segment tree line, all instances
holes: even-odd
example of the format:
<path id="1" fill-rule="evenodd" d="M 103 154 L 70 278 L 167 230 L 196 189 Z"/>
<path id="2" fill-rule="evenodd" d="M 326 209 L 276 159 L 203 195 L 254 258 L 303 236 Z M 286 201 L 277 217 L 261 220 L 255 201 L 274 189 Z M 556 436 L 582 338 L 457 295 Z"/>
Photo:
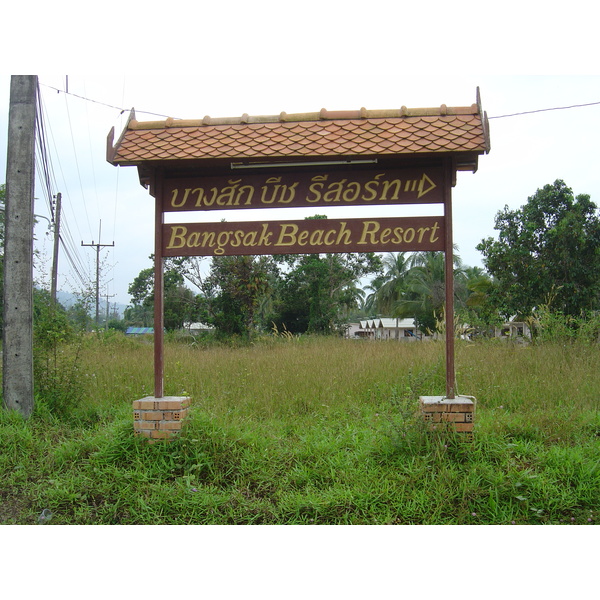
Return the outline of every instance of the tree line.
<path id="1" fill-rule="evenodd" d="M 434 331 L 441 318 L 445 301 L 445 258 L 442 252 L 390 253 L 389 255 L 341 254 L 213 257 L 206 277 L 202 275 L 201 258 L 168 259 L 165 266 L 165 321 L 167 328 L 175 329 L 190 321 L 202 321 L 224 335 L 250 336 L 253 332 L 285 329 L 293 333 L 340 333 L 348 321 L 375 316 L 414 318 L 420 329 Z M 561 179 L 535 191 L 519 209 L 511 210 L 506 206 L 496 214 L 495 227 L 499 238 L 484 238 L 476 248 L 482 253 L 484 268 L 464 265 L 458 255 L 453 256 L 455 309 L 460 320 L 484 336 L 510 318 L 524 319 L 543 306 L 568 317 L 585 317 L 600 309 L 600 220 L 597 207 L 586 194 L 575 195 Z M 150 326 L 152 317 L 152 267 L 141 272 L 130 287 L 133 303 L 125 317 Z M 369 285 L 362 289 L 358 286 L 365 277 L 371 277 Z M 194 294 L 185 283 L 193 284 L 200 293 Z"/>
<path id="2" fill-rule="evenodd" d="M 257 333 L 275 330 L 293 333 L 341 334 L 348 322 L 375 316 L 414 318 L 421 331 L 434 331 L 441 319 L 445 300 L 444 266 L 445 258 L 442 252 L 380 254 L 368 253 L 285 255 L 277 256 L 217 256 L 210 258 L 169 258 L 164 261 L 164 317 L 167 330 L 181 329 L 186 323 L 201 322 L 213 328 L 217 335 L 249 338 Z M 463 265 L 459 255 L 453 255 L 455 309 L 459 320 L 483 335 L 510 318 L 524 319 L 543 307 L 568 317 L 585 318 L 600 311 L 600 220 L 597 207 L 586 194 L 577 195 L 560 179 L 535 191 L 524 205 L 514 211 L 506 205 L 495 217 L 496 237 L 483 238 L 476 248 L 482 253 L 484 268 Z M 132 300 L 121 321 L 114 318 L 106 325 L 115 328 L 153 325 L 153 269 L 151 265 L 141 271 L 128 288 Z M 83 299 L 64 313 L 66 320 L 83 330 L 95 325 L 87 308 L 89 301 Z M 37 310 L 50 300 L 46 291 L 36 290 Z M 0 215 L 0 242 L 3 238 L 3 223 Z M 4 186 L 0 186 L 0 200 L 4 200 Z"/>

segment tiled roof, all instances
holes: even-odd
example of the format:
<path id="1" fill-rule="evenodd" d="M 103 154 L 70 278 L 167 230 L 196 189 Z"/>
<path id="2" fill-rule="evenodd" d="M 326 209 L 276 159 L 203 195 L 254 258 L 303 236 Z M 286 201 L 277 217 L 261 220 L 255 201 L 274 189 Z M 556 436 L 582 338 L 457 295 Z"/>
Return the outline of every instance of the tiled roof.
<path id="1" fill-rule="evenodd" d="M 163 121 L 140 122 L 136 120 L 133 111 L 129 122 L 114 148 L 110 135 L 107 160 L 115 165 L 139 165 L 149 162 L 213 159 L 240 160 L 263 158 L 272 159 L 299 159 L 313 157 L 383 155 L 431 153 L 467 153 L 477 155 L 489 151 L 489 140 L 487 130 L 487 118 L 478 103 L 468 107 L 451 108 L 444 105 L 438 108 L 422 109 L 368 110 L 333 112 L 324 109 L 317 113 L 285 114 L 254 117 L 246 115 L 237 118 L 190 120 L 167 119 Z"/>

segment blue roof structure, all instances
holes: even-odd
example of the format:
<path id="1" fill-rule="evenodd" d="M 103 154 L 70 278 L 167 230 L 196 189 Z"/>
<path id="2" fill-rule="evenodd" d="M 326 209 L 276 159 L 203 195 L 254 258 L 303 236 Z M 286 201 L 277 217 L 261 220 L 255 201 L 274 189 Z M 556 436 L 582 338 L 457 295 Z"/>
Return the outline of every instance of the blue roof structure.
<path id="1" fill-rule="evenodd" d="M 155 332 L 154 331 L 153 327 L 128 327 L 125 333 L 127 335 L 137 335 L 152 334 Z"/>

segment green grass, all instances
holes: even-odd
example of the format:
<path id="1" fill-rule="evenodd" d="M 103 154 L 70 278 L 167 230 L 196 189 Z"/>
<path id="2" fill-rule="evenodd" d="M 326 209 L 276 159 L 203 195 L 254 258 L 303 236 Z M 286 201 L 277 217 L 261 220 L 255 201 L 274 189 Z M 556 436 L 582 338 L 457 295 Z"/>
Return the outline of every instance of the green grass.
<path id="1" fill-rule="evenodd" d="M 77 391 L 78 403 L 59 413 L 38 397 L 34 414 L 27 422 L 14 413 L 0 411 L 0 523 L 35 524 L 44 508 L 52 512 L 52 524 L 594 524 L 600 508 L 600 417 L 597 391 L 600 387 L 600 354 L 598 346 L 545 344 L 524 347 L 501 343 L 458 344 L 456 361 L 459 392 L 477 397 L 475 442 L 471 444 L 449 437 L 430 437 L 415 414 L 419 395 L 442 395 L 445 387 L 443 344 L 352 341 L 309 337 L 292 340 L 266 338 L 247 348 L 193 347 L 173 342 L 166 345 L 165 394 L 190 394 L 194 403 L 183 434 L 173 442 L 150 445 L 133 435 L 131 402 L 152 393 L 152 346 L 146 341 L 114 337 L 85 339 L 79 348 L 65 347 L 59 358 L 67 365 L 77 364 L 76 376 L 68 381 Z"/>

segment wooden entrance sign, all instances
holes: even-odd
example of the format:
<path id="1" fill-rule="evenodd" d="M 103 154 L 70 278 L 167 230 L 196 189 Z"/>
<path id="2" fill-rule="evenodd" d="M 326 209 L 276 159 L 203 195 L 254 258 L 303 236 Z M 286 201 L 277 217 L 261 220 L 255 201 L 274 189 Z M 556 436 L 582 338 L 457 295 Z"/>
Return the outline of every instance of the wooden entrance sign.
<path id="1" fill-rule="evenodd" d="M 478 157 L 490 150 L 487 116 L 483 113 L 478 90 L 476 103 L 470 106 L 415 109 L 371 110 L 308 113 L 236 118 L 137 122 L 133 109 L 123 133 L 114 145 L 114 129 L 108 134 L 107 159 L 112 165 L 137 166 L 140 180 L 155 199 L 155 399 L 163 398 L 163 257 L 354 252 L 445 251 L 446 311 L 446 398 L 455 398 L 453 315 L 453 250 L 451 192 L 458 171 L 477 171 Z M 185 214 L 217 210 L 293 208 L 313 208 L 318 211 L 335 208 L 340 218 L 294 221 L 187 222 L 165 223 L 165 213 Z M 396 211 L 409 204 L 440 204 L 444 214 L 432 217 L 351 218 L 353 208 L 385 204 Z"/>

